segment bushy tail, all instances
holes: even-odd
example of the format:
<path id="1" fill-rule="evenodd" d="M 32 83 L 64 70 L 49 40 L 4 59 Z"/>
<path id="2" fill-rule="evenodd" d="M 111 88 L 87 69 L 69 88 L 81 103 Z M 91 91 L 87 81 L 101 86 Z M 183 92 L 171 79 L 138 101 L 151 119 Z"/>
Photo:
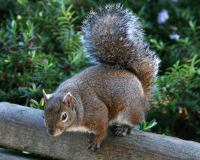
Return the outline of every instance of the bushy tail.
<path id="1" fill-rule="evenodd" d="M 147 96 L 151 94 L 152 84 L 156 78 L 158 70 L 158 66 L 160 61 L 154 52 L 149 49 L 148 43 L 144 42 L 143 34 L 143 30 L 138 22 L 138 18 L 134 15 L 127 9 L 123 10 L 120 4 L 111 4 L 91 12 L 83 23 L 82 28 L 82 34 L 83 32 L 82 41 L 83 45 L 93 58 L 99 62 L 113 65 L 117 65 L 133 72 L 138 76 L 141 81 L 143 85 L 144 90 Z"/>

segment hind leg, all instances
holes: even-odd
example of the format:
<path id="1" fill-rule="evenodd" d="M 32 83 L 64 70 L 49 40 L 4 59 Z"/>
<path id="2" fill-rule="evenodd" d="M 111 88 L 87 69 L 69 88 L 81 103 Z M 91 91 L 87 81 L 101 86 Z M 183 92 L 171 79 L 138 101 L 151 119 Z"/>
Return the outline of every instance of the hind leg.
<path id="1" fill-rule="evenodd" d="M 131 124 L 134 126 L 139 123 L 143 120 L 144 120 L 144 117 L 145 113 L 142 109 L 138 108 L 137 108 L 133 111 L 129 112 L 129 114 L 128 114 Z"/>
<path id="2" fill-rule="evenodd" d="M 115 126 L 113 127 L 114 135 L 119 136 L 125 136 L 131 132 L 131 130 L 133 127 L 144 119 L 144 111 L 140 110 L 140 108 L 135 108 L 135 109 L 131 111 L 125 112 L 124 113 L 126 117 L 127 121 L 126 123 L 120 123 L 123 124 L 119 126 Z"/>

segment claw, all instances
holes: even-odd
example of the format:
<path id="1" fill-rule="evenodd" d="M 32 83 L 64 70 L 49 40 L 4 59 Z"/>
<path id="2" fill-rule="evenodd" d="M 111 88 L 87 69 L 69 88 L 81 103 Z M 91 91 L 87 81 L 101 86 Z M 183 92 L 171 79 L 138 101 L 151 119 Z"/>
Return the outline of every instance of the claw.
<path id="1" fill-rule="evenodd" d="M 88 144 L 91 144 L 92 142 L 91 138 L 90 140 L 89 138 L 87 141 Z"/>
<path id="2" fill-rule="evenodd" d="M 87 149 L 94 151 L 100 148 L 100 144 L 102 143 L 98 142 L 98 143 L 93 142 L 89 144 Z"/>
<path id="3" fill-rule="evenodd" d="M 122 126 L 120 127 L 115 128 L 114 134 L 117 136 L 125 136 L 130 133 L 130 129 Z"/>

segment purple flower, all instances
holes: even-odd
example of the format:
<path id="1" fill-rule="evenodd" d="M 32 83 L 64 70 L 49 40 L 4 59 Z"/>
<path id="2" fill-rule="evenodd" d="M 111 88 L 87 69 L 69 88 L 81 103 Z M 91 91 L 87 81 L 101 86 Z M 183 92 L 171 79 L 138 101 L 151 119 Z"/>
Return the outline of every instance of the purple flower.
<path id="1" fill-rule="evenodd" d="M 178 0 L 170 0 L 173 2 L 178 2 Z"/>
<path id="2" fill-rule="evenodd" d="M 158 13 L 158 16 L 157 21 L 160 25 L 161 24 L 165 23 L 168 18 L 169 18 L 168 11 L 165 9 L 164 9 Z"/>
<path id="3" fill-rule="evenodd" d="M 170 34 L 169 37 L 171 40 L 174 39 L 180 39 L 180 35 L 176 34 Z"/>

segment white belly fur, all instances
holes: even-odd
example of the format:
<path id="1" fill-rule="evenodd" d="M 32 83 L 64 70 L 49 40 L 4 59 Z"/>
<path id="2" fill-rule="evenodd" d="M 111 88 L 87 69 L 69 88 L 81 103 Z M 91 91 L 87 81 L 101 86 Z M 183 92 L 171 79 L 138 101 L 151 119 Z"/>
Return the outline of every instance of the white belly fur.
<path id="1" fill-rule="evenodd" d="M 68 131 L 71 132 L 71 131 L 76 132 L 83 132 L 86 133 L 84 132 L 93 133 L 95 132 L 93 131 L 88 128 L 84 126 L 79 126 L 77 127 L 71 127 L 66 130 L 68 133 Z"/>

